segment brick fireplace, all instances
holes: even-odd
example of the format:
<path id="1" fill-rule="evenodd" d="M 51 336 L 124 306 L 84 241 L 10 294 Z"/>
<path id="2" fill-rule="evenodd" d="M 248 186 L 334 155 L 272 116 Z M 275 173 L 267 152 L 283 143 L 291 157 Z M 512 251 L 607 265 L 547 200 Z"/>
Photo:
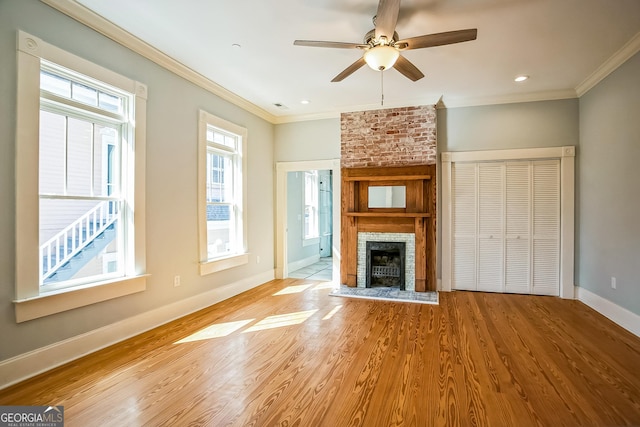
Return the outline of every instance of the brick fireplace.
<path id="1" fill-rule="evenodd" d="M 348 113 L 341 115 L 342 218 L 341 241 L 341 283 L 351 286 L 366 287 L 367 275 L 366 241 L 389 242 L 402 242 L 406 245 L 401 286 L 409 290 L 422 291 L 435 290 L 436 216 L 435 164 L 436 160 L 435 106 L 422 106 Z M 399 204 L 395 204 L 391 189 L 402 190 Z M 378 272 L 394 271 L 395 266 L 377 268 Z M 373 190 L 381 191 L 382 196 L 374 195 Z"/>

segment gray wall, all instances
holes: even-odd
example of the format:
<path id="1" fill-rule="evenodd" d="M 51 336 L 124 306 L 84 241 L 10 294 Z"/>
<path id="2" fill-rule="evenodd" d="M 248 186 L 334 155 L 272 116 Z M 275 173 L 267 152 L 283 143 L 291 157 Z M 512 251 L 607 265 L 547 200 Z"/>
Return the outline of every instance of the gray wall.
<path id="1" fill-rule="evenodd" d="M 437 124 L 438 151 L 460 151 L 533 148 L 556 146 L 579 145 L 578 122 L 578 99 L 567 100 L 546 101 L 444 109 L 438 109 Z"/>
<path id="2" fill-rule="evenodd" d="M 0 348 L 0 361 L 5 359 L 78 335 L 180 300 L 274 269 L 274 174 L 273 170 L 274 126 L 255 116 L 182 79 L 36 0 L 0 1 L 0 204 L 2 211 L 0 218 Z M 14 294 L 15 242 L 15 174 L 16 33 L 19 28 L 47 42 L 147 85 L 148 90 L 147 149 L 147 216 L 146 221 L 148 279 L 147 291 L 19 324 L 15 323 L 13 304 Z M 201 277 L 198 273 L 198 250 L 196 161 L 197 157 L 197 124 L 199 108 L 247 128 L 249 137 L 247 150 L 248 168 L 248 242 L 251 255 L 248 265 Z M 181 275 L 182 286 L 173 288 L 173 275 Z"/>
<path id="3" fill-rule="evenodd" d="M 340 118 L 328 119 L 280 124 L 275 126 L 275 149 L 274 156 L 276 162 L 284 162 L 314 160 L 327 160 L 340 158 Z"/>
<path id="4" fill-rule="evenodd" d="M 637 54 L 580 98 L 580 136 L 577 202 L 577 250 L 576 279 L 578 285 L 639 315 L 640 312 L 640 54 Z M 616 277 L 617 289 L 611 289 L 611 277 Z"/>
<path id="5" fill-rule="evenodd" d="M 437 109 L 437 128 L 438 152 L 533 148 L 556 146 L 577 146 L 579 142 L 578 118 L 579 114 L 578 99 L 547 101 L 445 109 Z M 437 252 L 438 256 L 437 277 L 441 279 L 441 250 L 442 224 L 438 221 Z M 438 205 L 441 206 L 442 201 L 440 169 L 438 172 Z"/>

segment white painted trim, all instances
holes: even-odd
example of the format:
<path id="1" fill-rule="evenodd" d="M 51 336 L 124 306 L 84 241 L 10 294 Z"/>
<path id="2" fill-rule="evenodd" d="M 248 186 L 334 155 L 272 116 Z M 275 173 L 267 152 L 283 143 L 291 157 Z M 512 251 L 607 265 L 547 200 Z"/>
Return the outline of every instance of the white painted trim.
<path id="1" fill-rule="evenodd" d="M 306 267 L 315 263 L 319 261 L 320 259 L 320 255 L 319 253 L 309 257 L 293 262 L 289 263 L 287 267 L 289 272 L 290 272 Z"/>
<path id="2" fill-rule="evenodd" d="M 442 202 L 438 215 L 442 224 L 441 243 L 441 278 L 438 289 L 447 292 L 452 291 L 451 276 L 452 244 L 453 240 L 452 231 L 452 208 L 451 199 L 452 166 L 451 153 L 441 153 L 441 178 Z"/>
<path id="3" fill-rule="evenodd" d="M 451 291 L 451 266 L 453 240 L 452 229 L 451 202 L 452 198 L 451 177 L 451 167 L 453 162 L 469 162 L 544 159 L 560 159 L 561 179 L 560 258 L 560 297 L 570 299 L 575 297 L 573 288 L 574 278 L 574 247 L 575 195 L 574 191 L 575 179 L 575 147 L 571 146 L 563 147 L 532 148 L 522 149 L 474 151 L 462 152 L 442 152 L 440 158 L 442 165 L 442 207 L 441 211 L 442 225 L 442 277 L 441 290 L 446 291 Z"/>
<path id="4" fill-rule="evenodd" d="M 148 275 L 132 277 L 126 277 L 103 283 L 94 283 L 76 288 L 69 288 L 59 291 L 14 301 L 16 321 L 18 323 L 38 318 L 84 306 L 128 295 L 146 290 L 146 279 Z"/>
<path id="5" fill-rule="evenodd" d="M 16 194 L 22 195 L 16 200 L 16 257 L 15 310 L 17 323 L 84 306 L 145 290 L 146 272 L 146 202 L 145 198 L 146 178 L 146 129 L 147 87 L 143 84 L 72 54 L 23 31 L 18 31 L 17 55 L 18 67 L 16 119 Z M 130 179 L 123 191 L 129 201 L 128 214 L 123 216 L 129 227 L 133 227 L 135 236 L 129 234 L 127 247 L 133 247 L 133 252 L 124 277 L 90 284 L 57 292 L 44 293 L 40 287 L 39 269 L 33 267 L 39 265 L 38 243 L 39 225 L 39 191 L 38 174 L 39 154 L 40 80 L 41 58 L 103 82 L 135 96 L 135 108 L 131 119 L 133 134 L 126 137 L 133 140 L 135 147 L 126 144 L 123 165 L 129 177 L 135 172 L 133 183 Z"/>
<path id="6" fill-rule="evenodd" d="M 336 238 L 339 234 L 340 228 L 340 183 L 341 179 L 340 166 L 340 159 L 331 159 L 327 160 L 320 160 L 289 162 L 276 162 L 276 169 L 276 267 L 275 272 L 276 278 L 288 278 L 287 247 L 287 172 L 314 170 L 332 170 L 333 207 L 332 211 L 333 225 L 333 237 L 332 252 L 333 266 L 332 273 L 334 278 L 340 277 L 339 265 L 340 259 L 340 238 Z"/>
<path id="7" fill-rule="evenodd" d="M 181 77 L 233 104 L 273 124 L 278 124 L 340 117 L 341 112 L 371 110 L 381 108 L 378 104 L 358 105 L 345 109 L 302 115 L 288 115 L 278 116 L 271 113 L 223 87 L 119 27 L 80 4 L 71 0 L 40 0 L 44 3 L 140 55 Z M 494 96 L 453 98 L 444 100 L 444 104 L 449 108 L 543 101 L 551 100 L 570 99 L 580 97 L 637 52 L 640 50 L 640 33 L 639 33 L 574 89 L 566 89 Z M 435 104 L 433 96 L 424 96 L 395 104 L 390 104 L 387 108 Z"/>
<path id="8" fill-rule="evenodd" d="M 443 97 L 439 103 L 441 108 L 455 108 L 492 105 L 533 102 L 554 100 L 573 99 L 579 97 L 574 89 L 565 89 L 563 90 L 545 91 L 493 96 L 479 97 L 472 97 L 450 98 Z"/>
<path id="9" fill-rule="evenodd" d="M 246 264 L 248 263 L 248 237 L 247 228 L 248 224 L 246 207 L 248 198 L 246 172 L 247 174 L 248 130 L 241 126 L 211 114 L 204 110 L 199 110 L 198 117 L 198 132 L 197 179 L 198 209 L 198 245 L 200 264 L 200 275 L 204 275 Z M 209 259 L 208 246 L 206 187 L 207 174 L 206 162 L 208 142 L 206 138 L 208 125 L 213 126 L 227 132 L 237 135 L 239 140 L 239 146 L 237 150 L 239 161 L 234 163 L 234 168 L 240 169 L 241 181 L 234 184 L 234 195 L 240 193 L 242 197 L 239 225 L 242 235 L 237 244 L 240 248 L 235 254 L 221 258 Z M 235 178 L 237 170 L 233 170 Z"/>
<path id="10" fill-rule="evenodd" d="M 559 158 L 575 156 L 575 147 L 569 146 L 567 147 L 556 147 L 534 148 L 517 149 L 495 150 L 455 152 L 446 152 L 442 153 L 442 161 L 457 162 L 471 162 L 490 161 L 513 160 L 532 159 Z"/>
<path id="11" fill-rule="evenodd" d="M 199 268 L 200 275 L 205 275 L 248 264 L 249 260 L 249 253 L 245 253 L 224 258 L 217 259 L 205 261 L 200 263 Z"/>
<path id="12" fill-rule="evenodd" d="M 385 108 L 397 108 L 420 105 L 429 105 L 440 104 L 439 108 L 454 108 L 505 104 L 534 102 L 551 100 L 574 99 L 578 97 L 574 89 L 559 90 L 523 93 L 504 95 L 477 97 L 470 97 L 450 98 L 438 96 L 423 96 L 410 99 L 406 99 L 400 102 L 385 104 Z M 338 111 L 329 111 L 320 113 L 301 115 L 276 116 L 273 124 L 279 124 L 322 119 L 339 118 L 340 114 L 346 112 L 377 110 L 381 108 L 379 103 L 351 106 L 344 108 L 339 108 Z"/>
<path id="13" fill-rule="evenodd" d="M 640 316 L 584 288 L 576 286 L 575 291 L 578 300 L 589 306 L 599 313 L 606 317 L 640 338 Z"/>
<path id="14" fill-rule="evenodd" d="M 92 29 L 177 75 L 237 106 L 271 123 L 275 122 L 276 117 L 265 110 L 230 91 L 167 55 L 121 28 L 95 13 L 79 3 L 69 0 L 41 0 L 42 2 Z"/>
<path id="15" fill-rule="evenodd" d="M 0 390 L 11 385 L 79 358 L 86 355 L 124 340 L 232 297 L 274 279 L 274 270 L 269 270 L 253 276 L 176 302 L 117 322 L 89 332 L 17 356 L 0 362 Z"/>
<path id="16" fill-rule="evenodd" d="M 318 245 L 320 241 L 320 238 L 318 237 L 314 237 L 307 239 L 303 238 L 302 245 L 304 247 L 315 245 Z"/>
<path id="17" fill-rule="evenodd" d="M 561 187 L 560 202 L 560 284 L 560 297 L 567 299 L 575 299 L 574 284 L 574 261 L 575 231 L 574 227 L 575 213 L 575 147 L 563 147 L 562 157 L 560 163 L 560 183 Z"/>
<path id="18" fill-rule="evenodd" d="M 576 92 L 579 97 L 581 97 L 624 63 L 640 51 L 640 31 L 620 49 L 602 64 L 590 75 L 576 87 Z"/>

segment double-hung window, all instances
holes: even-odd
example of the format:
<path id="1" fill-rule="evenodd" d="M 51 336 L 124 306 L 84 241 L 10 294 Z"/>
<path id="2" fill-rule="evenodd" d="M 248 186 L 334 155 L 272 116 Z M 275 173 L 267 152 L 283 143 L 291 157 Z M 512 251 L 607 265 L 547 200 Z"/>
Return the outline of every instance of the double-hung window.
<path id="1" fill-rule="evenodd" d="M 124 276 L 127 262 L 126 236 L 131 230 L 126 221 L 131 212 L 127 207 L 128 196 L 125 185 L 129 176 L 126 172 L 129 159 L 127 141 L 131 141 L 132 127 L 128 112 L 133 106 L 133 96 L 116 88 L 42 60 L 40 76 L 39 173 L 39 245 L 40 285 L 42 290 L 56 290 L 90 282 L 106 280 Z"/>
<path id="2" fill-rule="evenodd" d="M 246 144 L 246 129 L 205 112 L 201 110 L 199 122 L 199 165 L 200 255 L 201 275 L 244 264 L 249 260 L 246 251 L 245 211 L 244 156 L 243 149 Z"/>
<path id="3" fill-rule="evenodd" d="M 145 86 L 61 50 L 25 33 L 19 32 L 19 58 L 16 161 L 17 177 L 16 228 L 17 232 L 16 311 L 18 321 L 27 320 L 139 291 L 144 289 L 144 170 Z"/>

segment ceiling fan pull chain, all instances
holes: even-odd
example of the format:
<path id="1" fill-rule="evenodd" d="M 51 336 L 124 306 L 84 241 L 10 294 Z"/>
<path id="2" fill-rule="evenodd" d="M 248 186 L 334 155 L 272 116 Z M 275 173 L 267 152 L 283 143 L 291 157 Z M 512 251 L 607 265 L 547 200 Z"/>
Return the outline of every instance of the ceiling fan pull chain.
<path id="1" fill-rule="evenodd" d="M 381 79 L 381 106 L 384 106 L 384 91 L 383 78 L 384 72 L 382 71 L 380 71 Z"/>

